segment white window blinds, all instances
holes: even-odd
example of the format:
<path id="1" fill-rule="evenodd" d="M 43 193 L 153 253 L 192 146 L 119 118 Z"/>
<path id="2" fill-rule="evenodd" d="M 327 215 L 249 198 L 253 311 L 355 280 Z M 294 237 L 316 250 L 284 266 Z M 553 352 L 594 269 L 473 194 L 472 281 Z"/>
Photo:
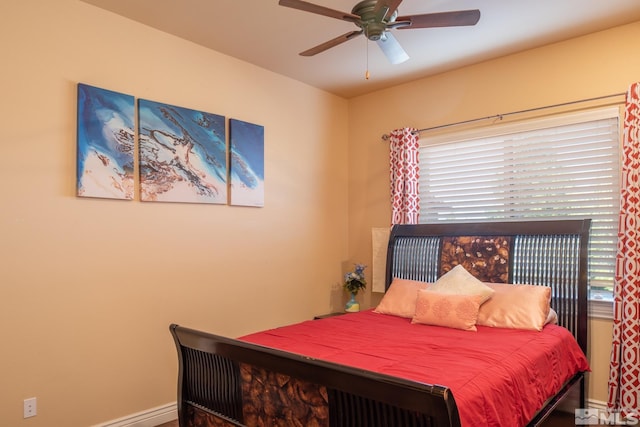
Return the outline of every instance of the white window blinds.
<path id="1" fill-rule="evenodd" d="M 431 138 L 421 138 L 420 159 L 420 223 L 433 223 L 447 221 L 499 221 L 552 218 L 557 219 L 592 218 L 590 246 L 590 281 L 592 287 L 611 288 L 613 281 L 619 202 L 619 108 L 608 108 L 584 113 L 493 127 L 489 129 L 463 132 Z"/>

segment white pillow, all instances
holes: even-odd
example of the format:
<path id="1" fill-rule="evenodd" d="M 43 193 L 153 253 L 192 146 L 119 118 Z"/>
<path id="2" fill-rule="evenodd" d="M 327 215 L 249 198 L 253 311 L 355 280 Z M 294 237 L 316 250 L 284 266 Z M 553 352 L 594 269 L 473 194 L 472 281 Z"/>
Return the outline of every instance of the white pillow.
<path id="1" fill-rule="evenodd" d="M 461 265 L 458 265 L 442 276 L 433 284 L 429 286 L 429 290 L 433 292 L 438 292 L 447 294 L 464 295 L 479 295 L 483 297 L 483 302 L 490 298 L 495 291 L 476 278 Z"/>

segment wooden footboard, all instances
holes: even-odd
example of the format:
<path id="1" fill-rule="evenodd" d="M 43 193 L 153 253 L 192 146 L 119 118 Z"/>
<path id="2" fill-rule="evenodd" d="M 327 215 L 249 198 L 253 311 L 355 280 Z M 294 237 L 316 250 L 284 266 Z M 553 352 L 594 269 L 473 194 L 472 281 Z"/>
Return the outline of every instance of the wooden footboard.
<path id="1" fill-rule="evenodd" d="M 393 424 L 409 427 L 458 427 L 460 423 L 455 400 L 447 387 L 417 383 L 275 350 L 183 327 L 173 324 L 170 328 L 179 354 L 178 411 L 181 427 L 227 426 L 338 426 L 387 427 Z"/>

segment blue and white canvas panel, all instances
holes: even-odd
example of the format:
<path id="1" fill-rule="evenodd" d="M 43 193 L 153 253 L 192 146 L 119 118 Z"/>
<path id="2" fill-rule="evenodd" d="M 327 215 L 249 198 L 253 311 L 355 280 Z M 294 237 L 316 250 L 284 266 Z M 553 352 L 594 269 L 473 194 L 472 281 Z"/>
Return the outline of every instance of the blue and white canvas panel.
<path id="1" fill-rule="evenodd" d="M 138 103 L 139 125 L 139 145 L 141 201 L 179 202 L 227 204 L 227 171 L 225 117 L 218 115 L 141 99 Z"/>
<path id="2" fill-rule="evenodd" d="M 254 124 L 230 118 L 229 124 L 230 130 L 230 184 L 231 190 L 230 205 L 264 207 L 264 127 Z"/>
<path id="3" fill-rule="evenodd" d="M 77 196 L 133 200 L 134 194 L 135 102 L 132 96 L 79 83 L 77 89 Z"/>

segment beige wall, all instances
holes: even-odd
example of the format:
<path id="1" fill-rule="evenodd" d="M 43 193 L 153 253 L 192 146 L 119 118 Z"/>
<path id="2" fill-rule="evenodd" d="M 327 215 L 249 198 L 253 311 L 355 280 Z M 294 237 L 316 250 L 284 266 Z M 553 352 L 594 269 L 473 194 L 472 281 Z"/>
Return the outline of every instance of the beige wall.
<path id="1" fill-rule="evenodd" d="M 383 227 L 389 224 L 388 174 L 387 170 L 388 146 L 380 137 L 394 128 L 409 126 L 423 128 L 538 107 L 627 91 L 629 83 L 640 80 L 640 57 L 637 53 L 637 42 L 640 38 L 640 21 L 632 24 L 561 43 L 485 62 L 350 100 L 349 107 L 349 141 L 350 159 L 362 157 L 358 174 L 349 174 L 349 193 L 351 200 L 349 220 L 350 250 L 353 259 L 371 259 L 371 251 L 369 245 L 371 227 Z M 589 382 L 589 398 L 606 402 L 609 354 L 611 343 L 611 321 L 593 319 L 590 323 L 590 358 L 593 370 Z M 368 292 L 365 296 L 370 305 L 377 303 L 381 295 Z"/>
<path id="2" fill-rule="evenodd" d="M 633 41 L 640 38 L 640 23 L 469 67 L 348 101 L 145 27 L 75 0 L 1 2 L 0 50 L 3 60 L 0 99 L 0 204 L 0 321 L 4 326 L 0 359 L 0 426 L 87 426 L 175 401 L 176 356 L 167 326 L 173 322 L 231 336 L 305 319 L 341 307 L 343 296 L 336 286 L 352 261 L 371 262 L 370 227 L 389 223 L 387 147 L 379 136 L 398 126 L 423 127 L 621 91 L 640 76 L 640 57 L 633 55 Z M 148 99 L 210 112 L 265 125 L 266 207 L 259 208 L 86 199 L 75 197 L 75 95 L 78 81 Z M 606 400 L 606 370 L 611 322 L 592 321 L 592 398 Z M 34 396 L 38 397 L 38 416 L 22 420 L 22 400 Z M 375 304 L 380 297 L 367 291 L 364 306 Z"/>
<path id="3" fill-rule="evenodd" d="M 342 292 L 332 293 L 347 264 L 347 101 L 289 79 L 151 29 L 76 0 L 1 1 L 0 52 L 2 59 L 0 86 L 0 240 L 0 324 L 4 325 L 0 340 L 0 426 L 85 426 L 122 417 L 175 401 L 177 359 L 168 327 L 173 322 L 231 336 L 306 319 L 330 311 L 332 302 L 341 304 Z M 265 208 L 89 199 L 75 197 L 76 84 L 80 82 L 170 104 L 201 110 L 265 125 Z M 34 396 L 38 398 L 38 416 L 22 420 L 23 399 Z"/>

